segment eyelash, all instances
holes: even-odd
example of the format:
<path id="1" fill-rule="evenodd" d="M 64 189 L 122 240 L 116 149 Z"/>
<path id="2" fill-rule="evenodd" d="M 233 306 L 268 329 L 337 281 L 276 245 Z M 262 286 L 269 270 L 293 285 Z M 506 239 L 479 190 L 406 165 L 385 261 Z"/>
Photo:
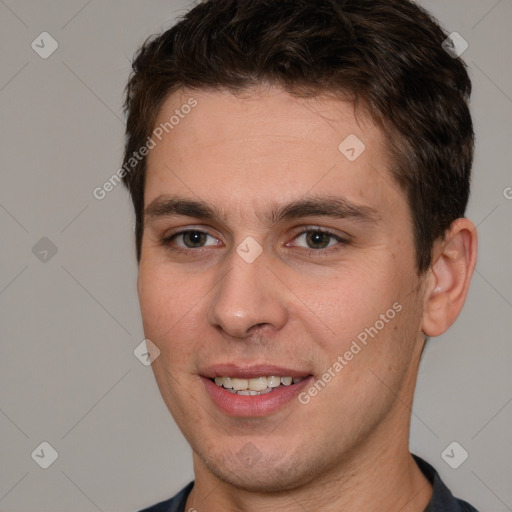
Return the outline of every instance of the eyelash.
<path id="1" fill-rule="evenodd" d="M 319 228 L 309 227 L 294 235 L 293 240 L 295 240 L 301 236 L 310 233 L 320 233 L 337 240 L 338 244 L 329 247 L 314 249 L 301 247 L 302 252 L 307 255 L 322 256 L 341 249 L 341 246 L 345 246 L 350 244 L 350 240 L 348 238 L 344 238 L 329 231 Z M 172 251 L 189 254 L 192 251 L 200 251 L 206 247 L 190 248 L 175 247 L 170 244 L 174 239 L 187 233 L 195 232 L 204 234 L 218 240 L 218 239 L 207 232 L 199 229 L 188 229 L 173 234 L 162 239 L 161 243 Z"/>

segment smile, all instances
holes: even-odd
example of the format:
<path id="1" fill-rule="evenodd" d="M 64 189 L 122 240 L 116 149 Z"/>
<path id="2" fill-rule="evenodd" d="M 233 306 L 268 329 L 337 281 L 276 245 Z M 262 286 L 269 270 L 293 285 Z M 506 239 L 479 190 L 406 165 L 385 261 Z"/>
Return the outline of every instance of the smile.
<path id="1" fill-rule="evenodd" d="M 286 376 L 282 377 L 276 376 L 263 376 L 247 379 L 223 376 L 211 379 L 216 385 L 223 388 L 229 392 L 235 394 L 249 396 L 255 396 L 269 393 L 282 386 L 289 386 L 301 382 L 305 377 L 296 377 Z"/>

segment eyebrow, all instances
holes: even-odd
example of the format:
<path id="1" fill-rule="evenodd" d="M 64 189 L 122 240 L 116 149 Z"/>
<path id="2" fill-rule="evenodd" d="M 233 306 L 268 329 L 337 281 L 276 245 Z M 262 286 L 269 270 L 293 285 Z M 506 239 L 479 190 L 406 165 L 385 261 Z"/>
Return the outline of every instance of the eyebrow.
<path id="1" fill-rule="evenodd" d="M 338 219 L 351 219 L 365 223 L 378 223 L 383 219 L 378 211 L 371 207 L 355 203 L 345 198 L 337 196 L 315 196 L 297 200 L 284 204 L 274 204 L 262 217 L 267 224 L 273 225 L 286 220 L 297 219 L 310 216 L 323 216 Z M 184 216 L 197 218 L 202 220 L 227 222 L 227 216 L 218 208 L 203 201 L 173 196 L 159 196 L 144 209 L 144 220 L 145 224 L 155 219 L 173 216 Z"/>

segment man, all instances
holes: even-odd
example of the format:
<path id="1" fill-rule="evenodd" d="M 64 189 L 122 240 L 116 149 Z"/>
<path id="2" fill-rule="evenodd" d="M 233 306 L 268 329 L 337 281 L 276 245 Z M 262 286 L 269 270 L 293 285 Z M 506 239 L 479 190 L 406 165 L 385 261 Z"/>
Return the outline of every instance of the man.
<path id="1" fill-rule="evenodd" d="M 123 176 L 135 206 L 139 296 L 144 328 L 156 380 L 166 405 L 192 448 L 195 480 L 175 497 L 145 510 L 214 512 L 221 511 L 474 511 L 473 506 L 454 498 L 431 466 L 409 453 L 409 423 L 419 362 L 427 337 L 440 336 L 455 321 L 464 303 L 476 261 L 477 239 L 474 223 L 464 217 L 475 141 L 468 105 L 471 86 L 465 66 L 446 42 L 447 35 L 423 9 L 408 0 L 215 0 L 197 5 L 174 28 L 146 42 L 137 55 L 127 90 L 127 134 Z"/>

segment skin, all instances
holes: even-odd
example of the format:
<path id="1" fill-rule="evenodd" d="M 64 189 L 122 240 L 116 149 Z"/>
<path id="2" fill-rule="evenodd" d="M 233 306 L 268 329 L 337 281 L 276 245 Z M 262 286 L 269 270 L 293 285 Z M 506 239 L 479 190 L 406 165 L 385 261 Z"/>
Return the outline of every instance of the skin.
<path id="1" fill-rule="evenodd" d="M 222 218 L 212 220 L 180 215 L 146 218 L 137 284 L 145 334 L 162 351 L 152 366 L 163 399 L 193 450 L 195 484 L 186 506 L 201 511 L 326 511 L 395 510 L 423 512 L 433 490 L 410 456 L 408 444 L 411 409 L 419 362 L 426 335 L 438 336 L 453 323 L 464 303 L 476 258 L 476 231 L 469 219 L 457 219 L 443 239 L 436 241 L 432 266 L 422 277 L 417 275 L 410 210 L 403 194 L 391 177 L 382 132 L 360 113 L 356 118 L 352 103 L 325 97 L 300 99 L 274 87 L 261 86 L 236 96 L 228 92 L 182 91 L 171 94 L 162 107 L 155 125 L 165 121 L 193 95 L 198 104 L 148 155 L 145 199 L 146 207 L 163 195 L 204 201 L 222 211 Z M 256 418 L 231 417 L 221 412 L 208 396 L 198 375 L 207 365 L 222 363 L 250 364 L 267 363 L 304 370 L 318 378 L 346 352 L 357 335 L 374 324 L 396 302 L 403 308 L 306 406 L 295 399 L 273 414 Z M 376 210 L 379 218 L 374 222 L 314 215 L 272 223 L 264 216 L 277 205 L 310 197 L 341 197 Z M 367 147 L 355 161 L 349 161 L 337 147 L 350 134 L 355 134 Z M 243 260 L 235 249 L 250 235 L 264 250 L 252 264 Z M 196 247 L 188 248 L 195 240 L 181 234 L 164 243 L 165 238 L 191 228 L 208 233 Z M 309 240 L 306 235 L 317 227 L 351 241 L 346 245 L 331 237 Z M 249 465 L 238 453 L 250 449 L 255 458 Z"/>

